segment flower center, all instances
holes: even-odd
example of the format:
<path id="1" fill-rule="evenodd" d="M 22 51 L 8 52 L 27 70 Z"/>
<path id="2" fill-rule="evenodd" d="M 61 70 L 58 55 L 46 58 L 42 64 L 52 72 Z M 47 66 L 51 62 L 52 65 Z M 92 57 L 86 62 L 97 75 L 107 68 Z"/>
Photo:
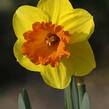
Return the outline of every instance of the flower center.
<path id="1" fill-rule="evenodd" d="M 56 24 L 52 24 L 52 22 L 45 22 L 39 23 L 41 22 L 35 22 L 32 26 L 32 30 L 29 30 L 23 34 L 25 41 L 22 45 L 21 48 L 21 53 L 25 56 L 33 63 L 37 65 L 39 64 L 46 65 L 50 64 L 53 67 L 55 67 L 59 65 L 59 63 L 63 56 L 67 56 L 68 57 L 70 56 L 70 52 L 68 51 L 66 47 L 70 40 L 70 34 L 66 31 L 64 31 L 62 26 L 56 26 Z"/>
<path id="2" fill-rule="evenodd" d="M 50 46 L 56 44 L 58 44 L 60 40 L 60 38 L 55 34 L 50 34 L 46 37 L 45 42 L 48 46 Z"/>

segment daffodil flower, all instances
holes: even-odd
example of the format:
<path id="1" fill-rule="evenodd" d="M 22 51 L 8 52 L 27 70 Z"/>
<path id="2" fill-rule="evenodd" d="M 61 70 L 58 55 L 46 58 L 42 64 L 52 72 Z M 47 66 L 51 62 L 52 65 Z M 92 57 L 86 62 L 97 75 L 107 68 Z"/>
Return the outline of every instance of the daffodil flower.
<path id="1" fill-rule="evenodd" d="M 91 72 L 95 67 L 96 66 L 94 57 L 93 52 L 88 41 L 89 36 L 90 37 L 94 30 L 94 24 L 93 17 L 86 10 L 77 8 L 78 9 L 74 9 L 69 1 L 70 0 L 39 0 L 37 7 L 29 6 L 25 5 L 18 8 L 15 13 L 13 17 L 13 25 L 14 31 L 18 39 L 15 44 L 14 47 L 14 54 L 18 62 L 25 68 L 31 71 L 40 72 L 41 75 L 43 79 L 46 83 L 52 87 L 60 89 L 63 89 L 67 87 L 71 81 L 72 74 L 74 76 L 84 76 Z"/>

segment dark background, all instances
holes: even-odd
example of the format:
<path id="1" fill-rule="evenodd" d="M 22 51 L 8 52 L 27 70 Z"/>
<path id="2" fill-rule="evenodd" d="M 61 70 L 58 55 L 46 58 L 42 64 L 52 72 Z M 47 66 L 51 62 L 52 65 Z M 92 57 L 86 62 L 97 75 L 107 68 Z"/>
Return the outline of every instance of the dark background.
<path id="1" fill-rule="evenodd" d="M 33 109 L 63 109 L 63 102 L 64 104 L 63 95 L 63 90 L 57 90 L 50 87 L 45 84 L 42 79 L 39 73 L 36 73 L 28 71 L 23 68 L 17 63 L 15 58 L 13 55 L 13 46 L 16 40 L 16 38 L 13 31 L 12 24 L 12 18 L 15 11 L 19 6 L 24 5 L 31 5 L 36 6 L 38 0 L 0 0 L 0 109 L 17 109 L 17 99 L 18 93 L 22 91 L 22 88 L 27 88 L 29 94 Z M 69 0 L 71 1 L 74 8 L 83 8 L 87 10 L 94 16 L 95 24 L 95 31 L 89 41 L 93 48 L 96 60 L 97 66 L 97 68 L 89 75 L 85 77 L 85 81 L 87 89 L 88 92 L 90 97 L 91 103 L 91 109 L 109 109 L 109 0 Z"/>

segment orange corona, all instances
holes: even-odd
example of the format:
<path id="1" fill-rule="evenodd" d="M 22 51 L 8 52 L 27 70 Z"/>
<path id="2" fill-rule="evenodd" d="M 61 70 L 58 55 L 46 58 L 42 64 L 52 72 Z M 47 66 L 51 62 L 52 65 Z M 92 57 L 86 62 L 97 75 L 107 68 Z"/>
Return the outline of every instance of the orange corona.
<path id="1" fill-rule="evenodd" d="M 46 65 L 50 64 L 53 67 L 55 67 L 59 65 L 59 61 L 65 54 L 68 58 L 70 56 L 70 52 L 66 49 L 66 45 L 69 43 L 70 39 L 70 34 L 66 31 L 64 31 L 62 26 L 57 26 L 51 22 L 46 22 L 48 23 L 42 22 L 43 23 L 37 22 L 32 25 L 32 31 L 28 31 L 23 34 L 25 41 L 21 47 L 21 51 L 23 55 L 29 58 L 33 63 L 37 65 L 40 64 Z"/>

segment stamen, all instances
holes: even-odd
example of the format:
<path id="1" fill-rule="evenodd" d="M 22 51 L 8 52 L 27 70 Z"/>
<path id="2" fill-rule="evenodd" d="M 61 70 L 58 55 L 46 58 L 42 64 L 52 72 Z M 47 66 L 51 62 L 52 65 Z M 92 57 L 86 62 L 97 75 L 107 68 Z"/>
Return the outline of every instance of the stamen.
<path id="1" fill-rule="evenodd" d="M 60 39 L 56 34 L 50 34 L 46 37 L 45 41 L 48 46 L 52 46 L 51 45 L 59 43 Z"/>

